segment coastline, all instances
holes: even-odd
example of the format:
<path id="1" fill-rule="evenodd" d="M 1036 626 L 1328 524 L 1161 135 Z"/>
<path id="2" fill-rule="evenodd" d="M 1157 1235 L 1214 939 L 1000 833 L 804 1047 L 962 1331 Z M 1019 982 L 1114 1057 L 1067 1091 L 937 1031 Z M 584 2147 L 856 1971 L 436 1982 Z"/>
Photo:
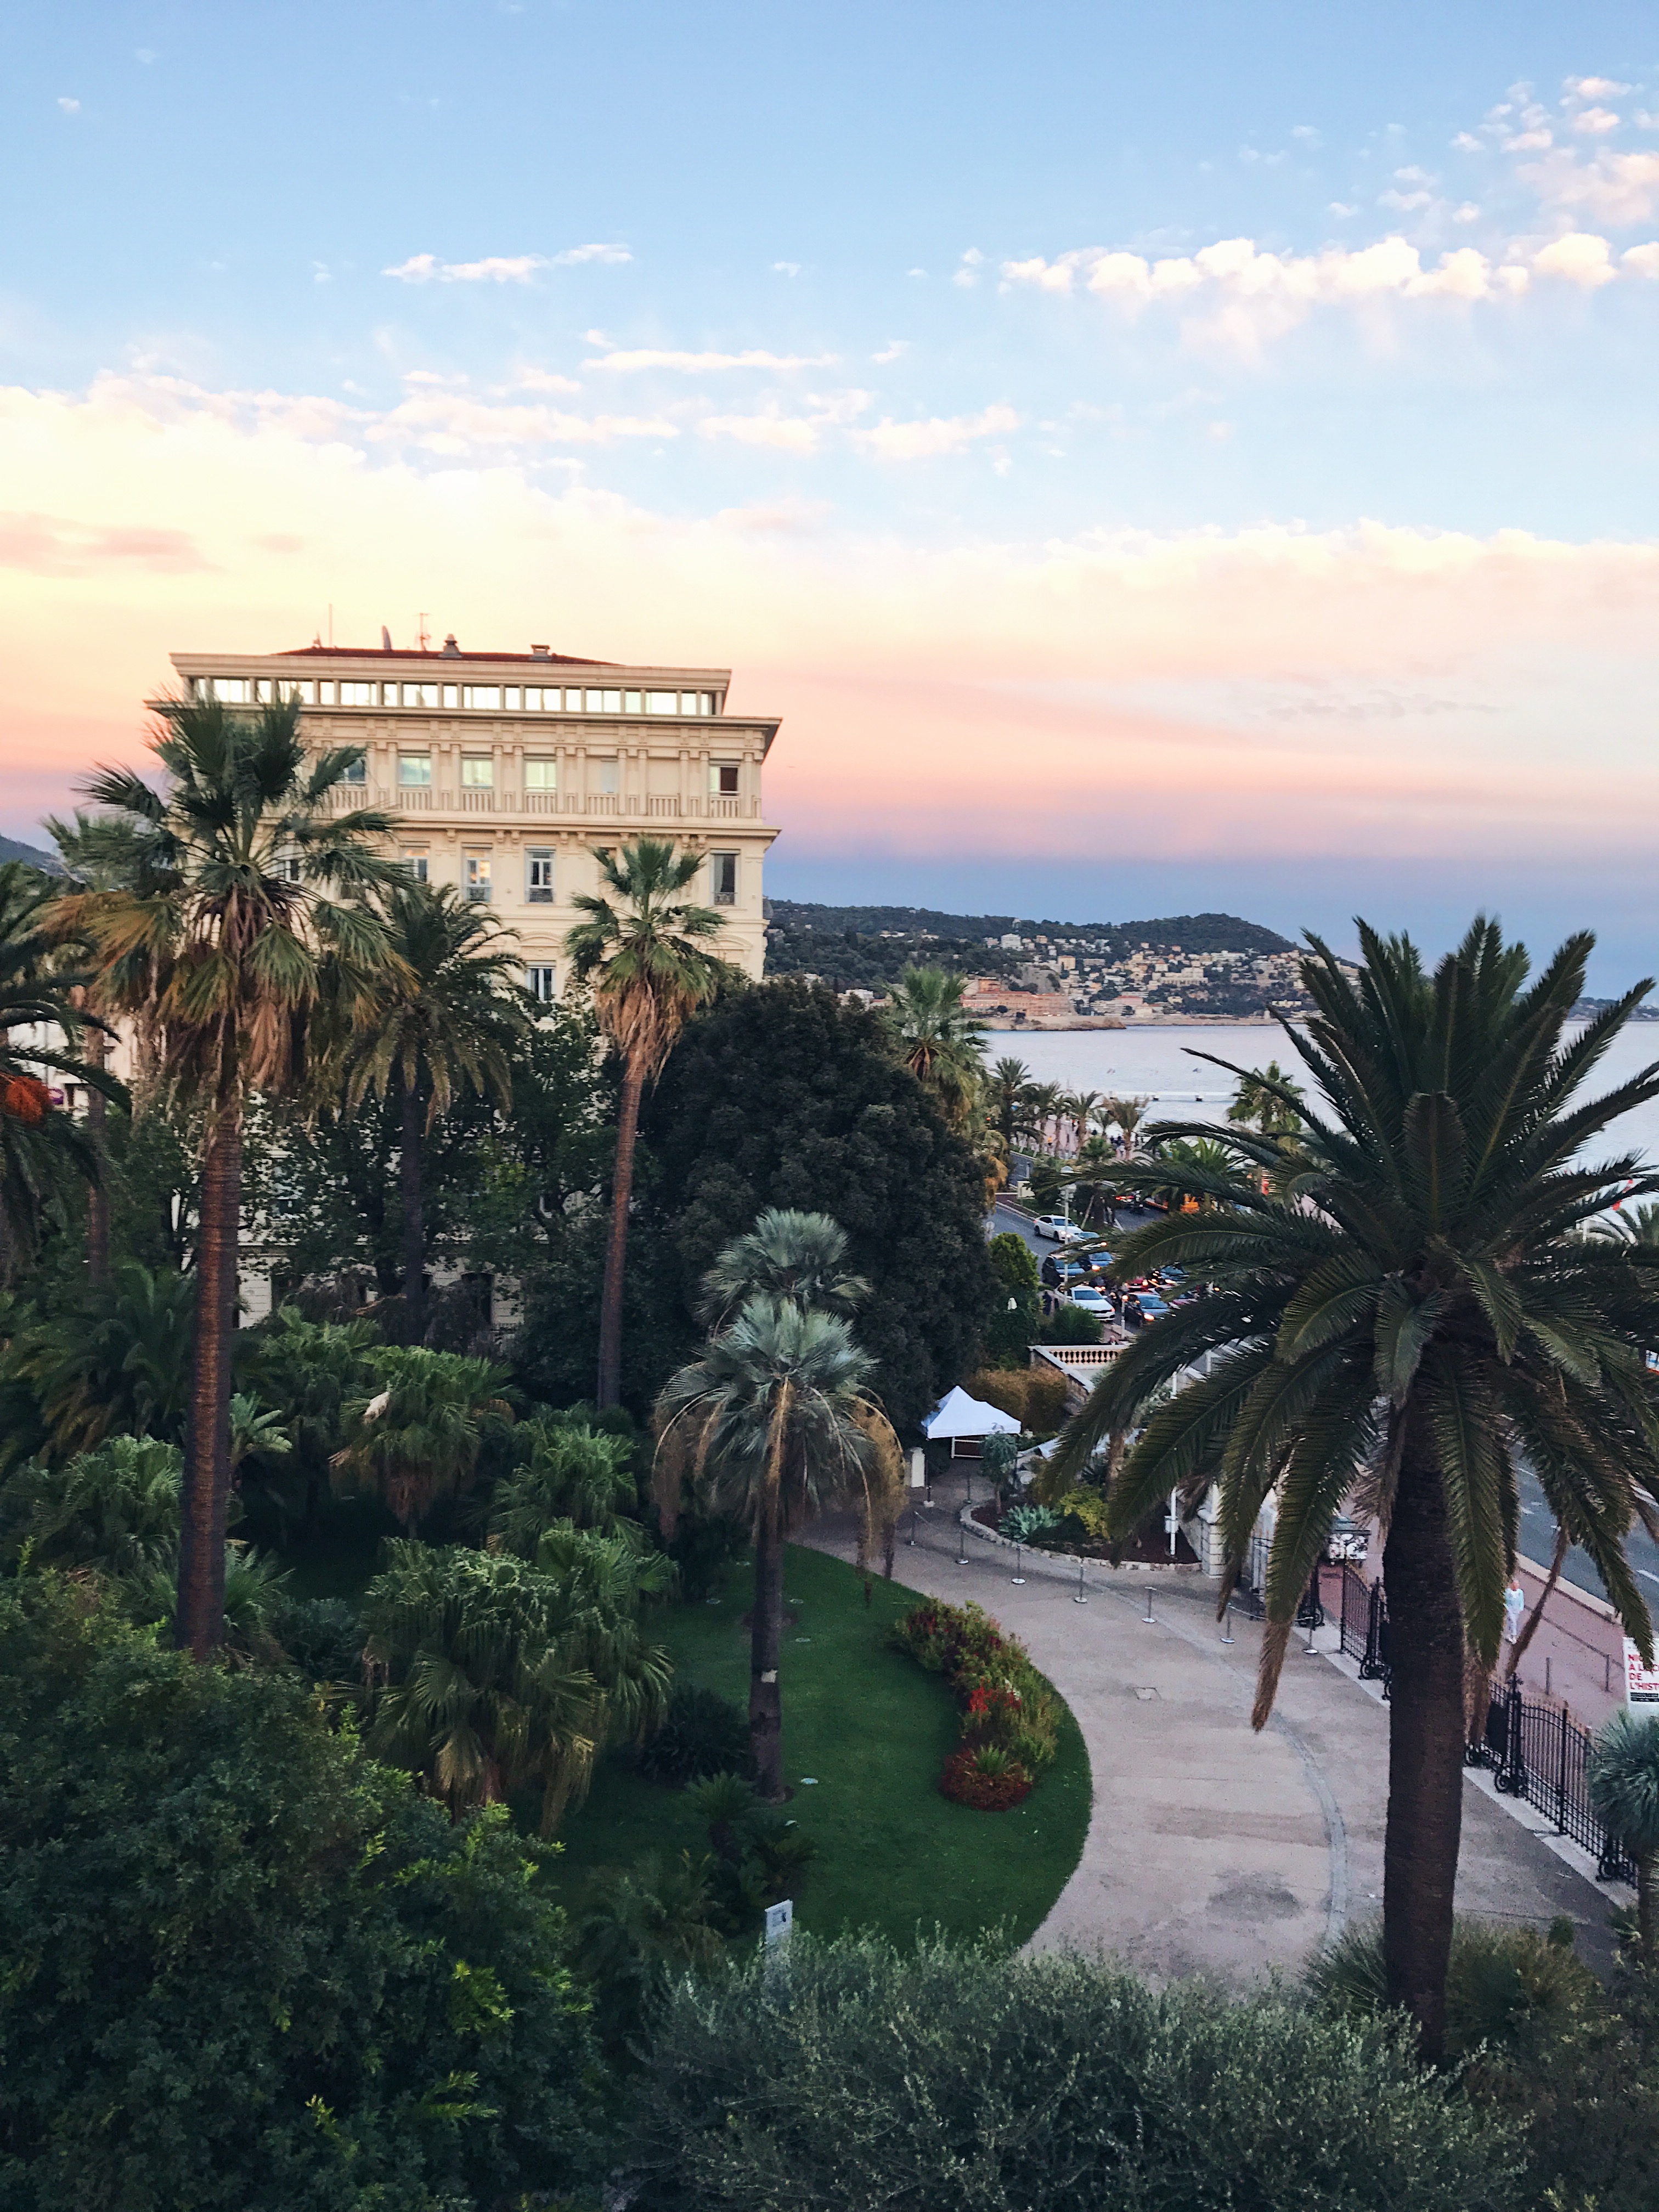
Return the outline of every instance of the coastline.
<path id="1" fill-rule="evenodd" d="M 1081 1018 L 1067 1022 L 1048 1020 L 1007 1024 L 988 1020 L 985 1025 L 989 1033 L 1009 1036 L 1110 1031 L 1124 1035 L 1163 1029 L 1260 1027 L 1274 1028 L 1279 1026 L 1279 1018 L 1268 1012 L 1239 1016 L 1182 1016 L 1164 1020 L 1137 1019 L 1132 1022 L 1097 1018 Z"/>

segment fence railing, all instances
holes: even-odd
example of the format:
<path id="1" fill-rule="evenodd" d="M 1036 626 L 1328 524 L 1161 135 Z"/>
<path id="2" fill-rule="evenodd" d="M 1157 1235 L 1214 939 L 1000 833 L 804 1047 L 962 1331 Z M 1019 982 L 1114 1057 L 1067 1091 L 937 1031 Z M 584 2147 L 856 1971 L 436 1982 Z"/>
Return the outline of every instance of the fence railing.
<path id="1" fill-rule="evenodd" d="M 1482 1739 L 1467 1746 L 1466 1763 L 1491 1769 L 1497 1790 L 1524 1799 L 1553 1821 L 1557 1831 L 1597 1856 L 1597 1879 L 1636 1882 L 1637 1869 L 1627 1853 L 1595 1818 L 1590 1804 L 1586 1770 L 1594 1737 L 1563 1708 L 1527 1700 L 1517 1680 L 1511 1678 L 1504 1694 L 1491 1698 Z"/>

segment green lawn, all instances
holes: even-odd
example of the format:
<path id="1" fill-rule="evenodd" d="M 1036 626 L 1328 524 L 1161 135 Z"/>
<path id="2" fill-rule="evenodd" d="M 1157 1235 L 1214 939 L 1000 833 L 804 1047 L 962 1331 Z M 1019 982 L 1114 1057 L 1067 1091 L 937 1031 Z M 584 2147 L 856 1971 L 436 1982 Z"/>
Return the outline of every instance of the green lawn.
<path id="1" fill-rule="evenodd" d="M 866 1927 L 908 1942 L 919 1928 L 965 1936 L 1000 1923 L 1018 1942 L 1038 1927 L 1078 1861 L 1089 1820 L 1091 1784 L 1086 1751 L 1069 1711 L 1064 1711 L 1058 1756 L 1023 1806 L 1010 1814 L 982 1814 L 949 1802 L 934 1786 L 944 1759 L 957 1739 L 957 1711 L 941 1680 L 884 1645 L 884 1628 L 917 1600 L 915 1593 L 875 1577 L 866 1607 L 860 1577 L 848 1566 L 820 1553 L 790 1549 L 785 1595 L 798 1620 L 785 1628 L 782 1653 L 785 1772 L 795 1792 L 788 1811 L 817 1842 L 820 1854 L 804 1877 L 796 1911 L 801 1924 L 819 1933 Z M 627 1862 L 644 1851 L 703 1853 L 708 1839 L 684 1794 L 645 1783 L 619 1754 L 603 1761 L 586 1802 L 565 1818 L 558 1881 L 568 1893 L 592 1867 Z M 748 1634 L 739 1623 L 750 1601 L 751 1568 L 735 1568 L 720 1601 L 672 1608 L 657 1631 L 672 1649 L 678 1674 L 747 1705 Z"/>

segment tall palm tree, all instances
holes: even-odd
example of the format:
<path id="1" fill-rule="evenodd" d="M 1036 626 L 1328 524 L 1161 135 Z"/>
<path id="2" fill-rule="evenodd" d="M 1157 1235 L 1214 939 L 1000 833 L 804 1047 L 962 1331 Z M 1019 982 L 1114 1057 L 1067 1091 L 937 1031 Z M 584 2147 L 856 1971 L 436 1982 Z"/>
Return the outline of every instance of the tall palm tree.
<path id="1" fill-rule="evenodd" d="M 965 978 L 934 966 L 908 968 L 891 990 L 887 1012 L 905 1065 L 939 1099 L 949 1120 L 959 1128 L 965 1127 L 985 1073 L 979 1043 L 988 1025 L 969 1013 L 963 1005 Z"/>
<path id="2" fill-rule="evenodd" d="M 680 898 L 702 864 L 696 853 L 677 854 L 666 841 L 642 838 L 616 854 L 607 848 L 595 850 L 603 880 L 616 899 L 579 893 L 573 902 L 589 917 L 569 932 L 566 942 L 578 981 L 591 985 L 599 1024 L 619 1051 L 623 1065 L 612 1207 L 601 1310 L 596 1402 L 601 1411 L 619 1402 L 623 1300 L 629 1216 L 640 1105 L 645 1085 L 654 1081 L 684 1025 L 737 971 L 708 948 L 725 927 L 718 911 Z"/>
<path id="3" fill-rule="evenodd" d="M 791 1299 L 800 1307 L 848 1315 L 869 1295 L 870 1284 L 847 1267 L 848 1237 L 841 1224 L 825 1213 L 768 1207 L 757 1217 L 752 1231 L 726 1244 L 702 1279 L 698 1311 L 703 1324 L 717 1330 L 750 1297 L 757 1294 Z"/>
<path id="4" fill-rule="evenodd" d="M 85 1085 L 101 1107 L 104 1097 L 125 1095 L 100 1065 L 92 1065 L 76 1053 L 15 1032 L 40 1029 L 58 1032 L 70 1048 L 105 1032 L 84 1003 L 94 975 L 88 964 L 60 957 L 61 933 L 54 927 L 59 886 L 21 861 L 0 862 L 0 1287 L 4 1285 L 36 1250 L 44 1216 L 71 1183 L 83 1181 L 94 1194 L 102 1188 L 103 1153 L 63 1108 L 54 1103 L 41 1070 L 60 1071 Z"/>
<path id="5" fill-rule="evenodd" d="M 1230 1123 L 1244 1125 L 1266 1136 L 1293 1134 L 1301 1126 L 1304 1089 L 1281 1069 L 1275 1059 L 1270 1059 L 1264 1069 L 1242 1073 L 1234 1097 L 1226 1109 Z"/>
<path id="6" fill-rule="evenodd" d="M 235 1317 L 245 1108 L 251 1092 L 283 1093 L 304 1079 L 312 1013 L 325 991 L 351 1009 L 392 961 L 383 922 L 355 898 L 392 873 L 370 848 L 395 826 L 389 817 L 361 810 L 330 815 L 331 795 L 363 750 L 341 747 L 307 763 L 295 702 L 242 714 L 215 702 L 169 704 L 151 741 L 167 785 L 159 793 L 128 769 L 101 769 L 83 787 L 88 799 L 109 812 L 109 844 L 121 857 L 118 889 L 70 892 L 59 908 L 60 927 L 97 950 L 104 1002 L 134 1017 L 140 1041 L 167 1085 L 200 1106 L 206 1121 L 199 1189 L 197 1295 L 175 1632 L 181 1645 L 204 1659 L 222 1639 L 231 1353 Z"/>
<path id="7" fill-rule="evenodd" d="M 1578 1235 L 1627 1177 L 1659 1189 L 1632 1158 L 1582 1166 L 1583 1150 L 1621 1113 L 1659 1096 L 1659 1065 L 1596 1100 L 1582 1089 L 1649 987 L 1642 984 L 1570 1041 L 1565 1030 L 1594 940 L 1573 937 L 1529 989 L 1526 954 L 1482 919 L 1430 977 L 1410 940 L 1360 929 L 1365 966 L 1354 981 L 1316 938 L 1300 970 L 1316 1012 L 1291 1038 L 1322 1097 L 1303 1109 L 1305 1166 L 1285 1194 L 1171 1161 L 1127 1173 L 1220 1205 L 1155 1223 L 1127 1241 L 1115 1266 L 1121 1278 L 1175 1262 L 1203 1273 L 1213 1294 L 1143 1330 L 1066 1430 L 1056 1472 L 1077 1473 L 1103 1442 L 1140 1426 L 1107 1494 L 1109 1533 L 1124 1539 L 1167 1494 L 1220 1481 L 1223 1540 L 1237 1563 L 1269 1498 L 1276 1497 L 1255 1723 L 1266 1723 L 1295 1613 L 1339 1507 L 1354 1489 L 1382 1521 L 1393 1664 L 1383 1929 L 1389 2001 L 1409 2008 L 1431 2057 L 1443 2049 L 1445 1980 L 1460 1836 L 1465 1654 L 1495 1665 L 1518 1528 L 1517 1461 L 1532 1465 L 1559 1524 L 1589 1553 L 1632 1638 L 1650 1650 L 1649 1616 L 1623 1548 L 1632 1519 L 1659 1526 L 1647 1492 L 1659 1488 L 1659 1419 L 1644 1348 L 1659 1340 L 1659 1252 Z M 1231 1146 L 1262 1168 L 1278 1160 L 1278 1139 L 1237 1133 Z M 1154 1407 L 1157 1392 L 1206 1353 L 1210 1372 Z"/>
<path id="8" fill-rule="evenodd" d="M 1587 1780 L 1593 1809 L 1604 1827 L 1628 1850 L 1638 1869 L 1638 1923 L 1641 1967 L 1650 1977 L 1659 1961 L 1655 1942 L 1659 1942 L 1659 1721 L 1649 1715 L 1638 1716 L 1627 1708 L 1617 1711 L 1595 1739 L 1588 1765 Z"/>
<path id="9" fill-rule="evenodd" d="M 987 1082 L 992 1113 L 1006 1151 L 1012 1151 L 1020 1123 L 1024 1097 L 1032 1080 L 1031 1070 L 1016 1056 L 1007 1055 L 998 1059 L 992 1067 Z"/>
<path id="10" fill-rule="evenodd" d="M 425 1261 L 423 1145 L 436 1122 L 447 1115 L 458 1091 L 492 1097 L 504 1111 L 510 1108 L 512 1054 L 531 1030 L 528 1005 L 513 975 L 514 939 L 477 907 L 466 905 L 451 887 L 434 888 L 403 879 L 381 895 L 389 943 L 397 958 L 375 988 L 372 1012 L 354 1028 L 349 1017 L 343 1049 L 346 1110 L 356 1112 L 367 1097 L 397 1100 L 400 1118 L 400 1178 L 403 1292 L 410 1335 L 418 1341 L 423 1320 Z"/>
<path id="11" fill-rule="evenodd" d="M 1097 1111 L 1105 1103 L 1101 1094 L 1093 1091 L 1076 1090 L 1061 1091 L 1060 1109 L 1062 1118 L 1072 1128 L 1074 1150 L 1080 1150 L 1089 1133 L 1090 1128 Z"/>
<path id="12" fill-rule="evenodd" d="M 684 1476 L 690 1472 L 714 1507 L 747 1525 L 756 1553 L 750 1705 L 750 1756 L 758 1794 L 773 1803 L 784 1796 L 779 1657 L 781 1634 L 784 1547 L 792 1531 L 833 1505 L 858 1502 L 864 1510 L 862 1550 L 896 1512 L 902 1477 L 898 1441 L 867 1390 L 872 1361 L 855 1346 L 847 1321 L 836 1314 L 804 1310 L 791 1300 L 757 1292 L 701 1358 L 672 1376 L 659 1400 L 659 1443 L 655 1486 L 665 1536 L 671 1538 Z"/>
<path id="13" fill-rule="evenodd" d="M 1133 1160 L 1141 1148 L 1140 1133 L 1152 1101 L 1146 1096 L 1124 1094 L 1113 1097 L 1103 1102 L 1100 1111 L 1103 1123 L 1115 1123 L 1122 1137 L 1125 1159 Z"/>
<path id="14" fill-rule="evenodd" d="M 1060 1085 L 1051 1083 L 1028 1085 L 1022 1103 L 1027 1132 L 1039 1149 L 1048 1149 L 1049 1127 L 1059 1120 L 1062 1094 Z"/>

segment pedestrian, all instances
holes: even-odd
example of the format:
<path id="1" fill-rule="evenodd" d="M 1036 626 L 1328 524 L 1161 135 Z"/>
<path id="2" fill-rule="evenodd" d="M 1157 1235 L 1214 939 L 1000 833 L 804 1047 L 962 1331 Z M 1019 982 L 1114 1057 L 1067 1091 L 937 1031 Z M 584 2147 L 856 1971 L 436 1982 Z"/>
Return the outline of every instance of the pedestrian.
<path id="1" fill-rule="evenodd" d="M 1516 1576 L 1513 1574 L 1504 1593 L 1505 1639 L 1512 1644 L 1517 1640 L 1525 1606 L 1525 1592 Z"/>

